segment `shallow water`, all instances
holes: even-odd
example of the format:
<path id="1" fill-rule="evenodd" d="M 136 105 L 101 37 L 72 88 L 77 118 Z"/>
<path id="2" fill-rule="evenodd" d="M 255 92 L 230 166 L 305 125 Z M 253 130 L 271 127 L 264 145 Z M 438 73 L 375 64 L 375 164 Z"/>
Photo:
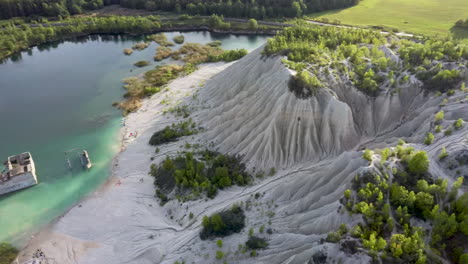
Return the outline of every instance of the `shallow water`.
<path id="1" fill-rule="evenodd" d="M 30 51 L 19 54 L 0 66 L 0 159 L 4 160 L 9 155 L 30 151 L 35 161 L 39 185 L 1 197 L 0 202 L 0 241 L 8 241 L 19 244 L 40 228 L 64 212 L 80 199 L 93 191 L 106 180 L 110 173 L 110 162 L 119 149 L 118 135 L 121 117 L 121 112 L 111 106 L 112 102 L 119 101 L 124 93 L 121 82 L 123 78 L 136 75 L 164 62 L 156 62 L 152 61 L 157 44 L 153 43 L 144 51 L 136 51 L 130 56 L 125 56 L 122 51 L 140 40 L 144 37 L 112 36 L 90 36 L 34 48 Z M 215 40 L 221 40 L 225 49 L 245 48 L 251 51 L 266 42 L 266 36 L 240 36 L 199 32 L 183 33 L 186 42 L 208 43 Z M 82 170 L 77 159 L 77 150 L 68 153 L 72 163 L 72 170 L 68 166 L 64 152 L 75 148 L 87 150 L 94 165 L 89 171 Z M 140 60 L 150 60 L 152 66 L 136 68 L 133 63 Z M 165 33 L 170 40 L 179 32 Z"/>

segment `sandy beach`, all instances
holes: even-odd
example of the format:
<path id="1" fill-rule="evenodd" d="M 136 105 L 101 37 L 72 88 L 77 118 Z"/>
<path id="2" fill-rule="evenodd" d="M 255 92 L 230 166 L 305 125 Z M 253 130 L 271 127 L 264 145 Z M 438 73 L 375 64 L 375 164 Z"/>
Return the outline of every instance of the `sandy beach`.
<path id="1" fill-rule="evenodd" d="M 149 167 L 152 162 L 151 156 L 155 161 L 176 150 L 163 150 L 159 153 L 155 154 L 155 148 L 148 144 L 149 137 L 156 131 L 178 120 L 174 115 L 163 111 L 184 102 L 192 97 L 204 82 L 230 65 L 224 63 L 202 64 L 197 71 L 187 76 L 179 78 L 170 83 L 164 91 L 144 100 L 142 107 L 136 112 L 125 117 L 125 125 L 121 130 L 121 151 L 114 159 L 112 167 L 112 174 L 106 183 L 72 208 L 31 239 L 27 245 L 21 252 L 16 263 L 30 263 L 33 254 L 37 249 L 41 249 L 52 263 L 66 264 L 71 263 L 123 263 L 122 254 L 116 254 L 112 244 L 117 244 L 115 234 L 123 235 L 128 241 L 122 241 L 121 253 L 131 250 L 132 246 L 127 244 L 133 236 L 144 236 L 141 230 L 134 233 L 134 228 L 142 228 L 148 232 L 147 236 L 151 235 L 151 229 L 168 230 L 180 228 L 172 223 L 158 223 L 159 227 L 154 226 L 149 220 L 154 219 L 164 219 L 165 212 L 159 206 L 154 194 L 153 178 L 148 175 Z M 156 259 L 161 258 L 164 252 L 145 252 Z M 135 223 L 135 218 L 142 222 Z M 132 252 L 129 256 L 140 253 Z"/>

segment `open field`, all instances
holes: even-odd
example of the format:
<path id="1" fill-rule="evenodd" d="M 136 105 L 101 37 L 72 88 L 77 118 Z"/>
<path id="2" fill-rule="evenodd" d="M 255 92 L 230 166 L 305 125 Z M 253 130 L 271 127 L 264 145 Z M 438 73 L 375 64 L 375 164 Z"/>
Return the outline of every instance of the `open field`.
<path id="1" fill-rule="evenodd" d="M 464 0 L 413 0 L 409 1 L 405 0 L 362 0 L 358 5 L 347 9 L 335 10 L 318 13 L 308 14 L 308 18 L 319 19 L 328 18 L 331 22 L 338 19 L 341 23 L 362 26 L 381 25 L 396 28 L 402 31 L 423 35 L 432 36 L 436 35 L 445 36 L 449 33 L 456 38 L 468 38 L 468 30 L 451 29 L 458 19 L 468 19 L 468 3 Z"/>

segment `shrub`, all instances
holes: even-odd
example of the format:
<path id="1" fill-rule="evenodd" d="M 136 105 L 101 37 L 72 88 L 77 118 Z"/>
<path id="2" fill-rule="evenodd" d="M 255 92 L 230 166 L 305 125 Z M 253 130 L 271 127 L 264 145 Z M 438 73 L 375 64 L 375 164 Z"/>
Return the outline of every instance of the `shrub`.
<path id="1" fill-rule="evenodd" d="M 337 243 L 341 238 L 341 234 L 340 236 L 339 232 L 329 232 L 327 236 L 326 241 L 332 243 Z"/>
<path id="2" fill-rule="evenodd" d="M 219 260 L 224 258 L 224 254 L 223 251 L 218 251 L 220 250 L 216 251 L 216 259 L 218 259 Z"/>
<path id="3" fill-rule="evenodd" d="M 444 111 L 442 110 L 436 113 L 434 121 L 437 123 L 440 123 L 444 118 Z"/>
<path id="4" fill-rule="evenodd" d="M 276 169 L 273 167 L 272 167 L 269 172 L 269 176 L 272 176 L 276 174 Z"/>
<path id="5" fill-rule="evenodd" d="M 173 40 L 174 42 L 178 44 L 182 44 L 183 43 L 185 39 L 183 35 L 178 35 L 174 37 Z"/>
<path id="6" fill-rule="evenodd" d="M 159 61 L 160 61 L 167 58 L 171 56 L 172 52 L 171 48 L 163 46 L 159 46 L 156 51 L 156 55 L 154 56 L 154 60 Z"/>
<path id="7" fill-rule="evenodd" d="M 19 251 L 10 244 L 2 242 L 1 244 L 0 242 L 0 264 L 12 264 L 15 259 L 19 252 Z"/>
<path id="8" fill-rule="evenodd" d="M 210 42 L 206 44 L 207 46 L 214 47 L 220 47 L 222 44 L 223 43 L 219 40 L 215 40 L 217 41 Z"/>
<path id="9" fill-rule="evenodd" d="M 457 130 L 461 129 L 463 126 L 463 119 L 459 118 L 461 119 L 456 120 L 454 124 L 454 128 Z"/>
<path id="10" fill-rule="evenodd" d="M 243 57 L 248 54 L 248 51 L 244 49 L 236 49 L 238 50 L 233 50 L 225 51 L 221 54 L 217 55 L 208 55 L 208 57 L 207 61 L 210 62 L 215 62 L 222 61 L 229 62 L 237 60 Z"/>
<path id="11" fill-rule="evenodd" d="M 221 248 L 223 247 L 223 241 L 221 240 L 217 240 L 217 242 L 216 242 L 218 247 Z"/>
<path id="12" fill-rule="evenodd" d="M 452 130 L 453 129 L 449 128 L 445 130 L 444 133 L 445 136 L 450 136 L 452 134 Z"/>
<path id="13" fill-rule="evenodd" d="M 435 132 L 438 133 L 440 133 L 442 130 L 442 126 L 441 125 L 437 125 L 435 128 Z"/>
<path id="14" fill-rule="evenodd" d="M 147 61 L 139 61 L 135 63 L 134 62 L 134 66 L 139 67 L 144 67 L 149 65 L 151 63 Z"/>
<path id="15" fill-rule="evenodd" d="M 411 157 L 408 163 L 408 168 L 411 173 L 419 174 L 423 174 L 426 173 L 429 167 L 429 160 L 426 152 L 424 151 L 418 151 Z"/>
<path id="16" fill-rule="evenodd" d="M 216 213 L 209 217 L 204 215 L 202 224 L 203 228 L 200 234 L 200 238 L 203 240 L 216 237 L 223 237 L 231 235 L 233 233 L 238 233 L 244 228 L 245 224 L 245 216 L 244 212 L 242 208 L 238 206 L 234 206 L 230 209 L 219 213 Z"/>
<path id="17" fill-rule="evenodd" d="M 248 24 L 249 28 L 252 29 L 257 29 L 258 27 L 258 22 L 254 19 L 249 19 Z"/>
<path id="18" fill-rule="evenodd" d="M 180 122 L 171 126 L 167 126 L 162 130 L 155 132 L 150 139 L 149 144 L 155 146 L 174 141 L 183 136 L 187 136 L 192 135 L 198 132 L 196 125 L 190 118 L 188 121 Z"/>
<path id="19" fill-rule="evenodd" d="M 373 153 L 371 150 L 367 149 L 366 149 L 363 154 L 362 157 L 367 160 L 370 161 L 372 161 L 372 157 Z"/>
<path id="20" fill-rule="evenodd" d="M 174 43 L 168 41 L 166 35 L 163 33 L 159 33 L 157 34 L 151 35 L 147 37 L 148 39 L 152 40 L 162 46 L 174 46 Z"/>
<path id="21" fill-rule="evenodd" d="M 429 134 L 428 132 L 425 138 L 424 143 L 424 144 L 428 145 L 432 144 L 434 140 L 434 136 L 433 134 L 429 132 Z"/>
<path id="22" fill-rule="evenodd" d="M 439 160 L 441 160 L 445 159 L 448 155 L 448 154 L 445 147 L 442 147 L 441 152 L 439 155 Z"/>
<path id="23" fill-rule="evenodd" d="M 305 70 L 298 72 L 295 76 L 293 75 L 291 76 L 288 84 L 289 90 L 293 92 L 298 98 L 302 98 L 304 99 L 309 97 L 315 94 L 318 90 L 324 86 L 320 80 L 314 75 Z"/>
<path id="24" fill-rule="evenodd" d="M 258 249 L 263 249 L 267 247 L 268 246 L 268 242 L 263 238 L 255 236 L 252 236 L 247 240 L 246 245 L 249 249 L 257 250 Z"/>
<path id="25" fill-rule="evenodd" d="M 150 44 L 145 42 L 142 42 L 138 43 L 132 46 L 132 49 L 137 50 L 141 50 L 139 51 L 146 49 Z"/>

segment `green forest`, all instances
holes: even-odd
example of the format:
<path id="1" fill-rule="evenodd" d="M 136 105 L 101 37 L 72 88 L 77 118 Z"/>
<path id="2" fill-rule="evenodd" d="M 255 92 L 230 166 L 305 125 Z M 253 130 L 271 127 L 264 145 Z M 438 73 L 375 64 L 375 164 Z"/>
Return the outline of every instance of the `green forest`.
<path id="1" fill-rule="evenodd" d="M 458 194 L 463 182 L 463 177 L 459 177 L 450 185 L 447 179 L 436 179 L 428 173 L 430 162 L 426 152 L 417 150 L 401 141 L 396 147 L 373 151 L 369 150 L 364 151 L 363 158 L 369 161 L 375 168 L 356 175 L 352 182 L 352 188 L 345 191 L 341 202 L 350 214 L 357 214 L 362 216 L 363 221 L 349 229 L 346 225 L 342 225 L 338 231 L 330 233 L 327 238 L 328 242 L 336 243 L 347 237 L 356 238 L 347 240 L 346 244 L 349 250 L 355 251 L 361 244 L 374 261 L 381 261 L 385 263 L 439 263 L 441 257 L 449 259 L 454 263 L 467 263 L 468 255 L 464 251 L 468 238 L 468 193 Z M 439 158 L 444 160 L 449 154 L 443 149 Z"/>
<path id="2" fill-rule="evenodd" d="M 374 96 L 379 94 L 381 90 L 387 88 L 392 89 L 396 92 L 399 86 L 403 86 L 409 82 L 411 77 L 415 77 L 421 81 L 426 89 L 444 91 L 457 88 L 461 85 L 468 58 L 468 47 L 450 40 L 430 39 L 419 41 L 400 39 L 395 37 L 387 38 L 380 32 L 362 29 L 352 29 L 312 26 L 304 24 L 288 28 L 282 31 L 273 38 L 269 39 L 263 53 L 269 56 L 284 55 L 288 57 L 282 62 L 288 67 L 298 72 L 296 76 L 292 76 L 288 86 L 298 97 L 311 96 L 328 82 L 331 76 L 352 82 L 356 88 L 369 95 Z M 383 50 L 398 56 L 398 60 L 387 55 Z M 459 61 L 459 67 L 453 67 L 453 61 Z"/>
<path id="3" fill-rule="evenodd" d="M 223 15 L 231 17 L 245 17 L 261 19 L 268 17 L 297 17 L 306 12 L 314 12 L 348 7 L 357 4 L 360 0 L 336 0 L 332 1 L 324 0 L 301 0 L 297 1 L 287 0 L 265 0 L 253 1 L 249 0 L 225 1 L 198 1 L 178 0 L 174 1 L 166 0 L 0 0 L 0 19 L 6 19 L 15 17 L 34 16 L 63 17 L 71 15 L 80 14 L 88 10 L 92 10 L 99 9 L 106 5 L 115 4 L 119 4 L 120 6 L 135 9 L 143 9 L 151 11 L 169 11 L 179 13 L 187 13 L 193 15 L 209 15 L 214 14 Z"/>

